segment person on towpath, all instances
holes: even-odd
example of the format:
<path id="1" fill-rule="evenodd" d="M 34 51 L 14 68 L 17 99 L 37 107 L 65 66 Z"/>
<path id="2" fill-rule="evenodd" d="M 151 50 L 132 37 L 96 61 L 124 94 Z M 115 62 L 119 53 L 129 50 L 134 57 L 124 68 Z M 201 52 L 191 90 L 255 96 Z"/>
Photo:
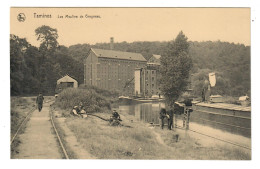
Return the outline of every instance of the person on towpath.
<path id="1" fill-rule="evenodd" d="M 41 112 L 43 104 L 44 97 L 43 97 L 42 93 L 39 93 L 39 94 L 36 99 L 36 103 L 38 108 L 38 111 Z"/>

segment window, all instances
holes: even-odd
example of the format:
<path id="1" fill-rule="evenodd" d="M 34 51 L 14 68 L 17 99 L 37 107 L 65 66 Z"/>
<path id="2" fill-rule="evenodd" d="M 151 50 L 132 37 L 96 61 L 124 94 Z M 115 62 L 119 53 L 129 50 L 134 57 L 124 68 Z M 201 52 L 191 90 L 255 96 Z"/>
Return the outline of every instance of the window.
<path id="1" fill-rule="evenodd" d="M 152 71 L 152 74 L 154 74 L 154 71 Z"/>
<path id="2" fill-rule="evenodd" d="M 152 84 L 152 87 L 154 87 L 154 84 Z"/>
<path id="3" fill-rule="evenodd" d="M 152 77 L 152 81 L 154 81 L 154 77 Z"/>

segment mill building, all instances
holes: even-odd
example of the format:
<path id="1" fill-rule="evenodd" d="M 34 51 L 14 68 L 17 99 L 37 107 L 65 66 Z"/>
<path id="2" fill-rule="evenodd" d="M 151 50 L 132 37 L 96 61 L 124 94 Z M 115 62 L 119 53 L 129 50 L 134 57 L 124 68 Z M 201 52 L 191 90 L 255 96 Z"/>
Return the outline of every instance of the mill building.
<path id="1" fill-rule="evenodd" d="M 112 37 L 110 40 L 110 50 L 91 48 L 88 53 L 85 59 L 84 64 L 84 84 L 96 86 L 102 89 L 109 90 L 113 90 L 117 91 L 122 95 L 126 95 L 130 96 L 137 95 L 147 95 L 151 96 L 159 93 L 158 82 L 157 84 L 158 75 L 158 71 L 160 64 L 160 55 L 154 55 L 147 61 L 140 53 L 126 52 L 113 50 L 113 44 L 114 40 Z M 139 77 L 137 71 L 137 70 L 139 70 Z"/>
<path id="2" fill-rule="evenodd" d="M 125 52 L 113 50 L 108 50 L 91 48 L 85 60 L 84 67 L 84 85 L 91 85 L 96 86 L 102 89 L 111 90 L 117 90 L 120 94 L 129 95 L 134 95 L 134 72 L 136 68 L 142 68 L 146 66 L 147 60 L 139 53 Z M 111 39 L 111 49 L 113 49 L 113 39 Z"/>

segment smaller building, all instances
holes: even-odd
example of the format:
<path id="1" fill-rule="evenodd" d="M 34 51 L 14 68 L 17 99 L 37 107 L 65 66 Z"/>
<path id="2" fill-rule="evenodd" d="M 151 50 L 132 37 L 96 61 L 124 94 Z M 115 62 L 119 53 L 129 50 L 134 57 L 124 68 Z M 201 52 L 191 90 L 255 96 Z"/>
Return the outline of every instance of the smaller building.
<path id="1" fill-rule="evenodd" d="M 152 97 L 154 95 L 160 95 L 160 90 L 158 80 L 160 75 L 159 71 L 160 65 L 160 55 L 152 55 L 150 59 L 147 61 L 147 65 L 145 68 L 137 69 L 135 71 L 135 92 L 136 96 Z"/>
<path id="2" fill-rule="evenodd" d="M 68 75 L 66 75 L 61 78 L 57 80 L 57 83 L 56 92 L 58 92 L 58 93 L 62 90 L 66 88 L 78 88 L 78 82 L 73 78 Z"/>

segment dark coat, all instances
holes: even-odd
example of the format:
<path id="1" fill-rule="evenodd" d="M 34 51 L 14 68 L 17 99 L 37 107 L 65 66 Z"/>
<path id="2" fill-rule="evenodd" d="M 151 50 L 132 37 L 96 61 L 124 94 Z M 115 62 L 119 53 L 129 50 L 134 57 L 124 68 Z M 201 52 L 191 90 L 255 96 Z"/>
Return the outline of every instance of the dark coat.
<path id="1" fill-rule="evenodd" d="M 38 95 L 36 99 L 36 103 L 38 104 L 42 104 L 44 99 L 45 98 L 41 95 Z"/>
<path id="2" fill-rule="evenodd" d="M 169 117 L 169 119 L 173 119 L 174 110 L 173 112 L 173 110 L 169 110 L 168 112 L 167 110 L 167 114 Z"/>
<path id="3" fill-rule="evenodd" d="M 192 100 L 190 99 L 185 99 L 184 102 L 185 106 L 192 106 Z"/>
<path id="4" fill-rule="evenodd" d="M 118 112 L 113 112 L 112 117 L 116 119 L 120 119 L 120 114 L 119 116 Z"/>
<path id="5" fill-rule="evenodd" d="M 162 108 L 160 111 L 160 117 L 158 118 L 162 119 L 166 117 L 166 109 Z"/>

